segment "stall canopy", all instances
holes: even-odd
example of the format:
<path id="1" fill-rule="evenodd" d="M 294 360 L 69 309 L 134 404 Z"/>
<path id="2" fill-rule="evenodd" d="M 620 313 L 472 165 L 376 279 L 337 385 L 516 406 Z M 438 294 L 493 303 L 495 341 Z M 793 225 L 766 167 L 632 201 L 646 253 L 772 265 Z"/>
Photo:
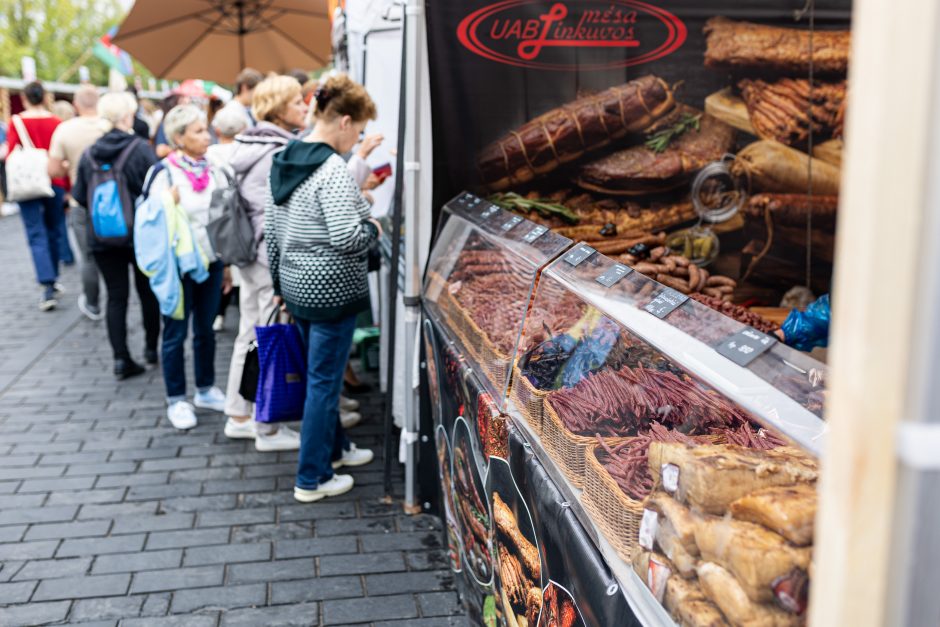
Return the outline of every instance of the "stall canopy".
<path id="1" fill-rule="evenodd" d="M 114 41 L 142 63 L 158 77 L 180 79 L 196 76 L 215 81 L 231 81 L 243 67 L 252 67 L 262 71 L 284 71 L 294 68 L 313 69 L 327 65 L 330 55 L 330 12 L 328 0 L 180 0 L 168 3 L 155 0 L 138 0 L 123 23 Z"/>

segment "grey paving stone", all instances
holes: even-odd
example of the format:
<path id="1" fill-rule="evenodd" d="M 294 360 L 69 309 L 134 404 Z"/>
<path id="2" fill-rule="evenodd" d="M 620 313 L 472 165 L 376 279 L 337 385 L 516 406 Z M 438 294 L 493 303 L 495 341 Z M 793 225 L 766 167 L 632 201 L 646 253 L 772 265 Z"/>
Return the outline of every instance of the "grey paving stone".
<path id="1" fill-rule="evenodd" d="M 439 571 L 418 571 L 405 573 L 366 575 L 365 580 L 367 593 L 371 595 L 394 594 L 398 593 L 415 592 L 446 591 L 454 587 L 454 578 L 450 573 Z"/>
<path id="2" fill-rule="evenodd" d="M 32 466 L 36 464 L 40 456 L 37 454 L 23 454 L 21 455 L 4 455 L 0 456 L 0 467 L 5 467 Z"/>
<path id="3" fill-rule="evenodd" d="M 126 501 L 133 501 L 159 499 L 174 497 L 191 496 L 198 495 L 201 491 L 201 486 L 197 483 L 175 483 L 163 485 L 133 486 L 127 491 Z"/>
<path id="4" fill-rule="evenodd" d="M 216 627 L 218 620 L 218 612 L 204 615 L 177 615 L 157 618 L 155 617 L 124 619 L 119 623 L 120 627 Z"/>
<path id="5" fill-rule="evenodd" d="M 299 558 L 295 559 L 235 564 L 228 567 L 228 583 L 239 583 L 264 582 L 298 579 L 309 579 L 315 575 L 315 566 L 312 558 Z"/>
<path id="6" fill-rule="evenodd" d="M 6 543 L 0 545 L 0 561 L 15 560 L 43 559 L 53 557 L 59 544 L 59 540 L 50 540 L 46 541 Z"/>
<path id="7" fill-rule="evenodd" d="M 115 520 L 114 528 L 112 530 L 113 534 L 135 533 L 142 532 L 192 528 L 194 515 L 190 513 L 174 513 L 168 514 L 145 516 L 123 516 Z"/>
<path id="8" fill-rule="evenodd" d="M 79 576 L 87 574 L 93 558 L 86 557 L 52 560 L 34 560 L 27 563 L 18 571 L 13 579 L 17 581 L 28 580 L 48 579 Z"/>
<path id="9" fill-rule="evenodd" d="M 73 442 L 30 443 L 17 444 L 14 448 L 15 454 L 34 453 L 55 453 L 76 452 L 80 449 L 82 442 Z"/>
<path id="10" fill-rule="evenodd" d="M 358 536 L 335 536 L 327 538 L 311 538 L 291 540 L 281 540 L 275 543 L 275 555 L 277 559 L 300 557 L 358 553 Z"/>
<path id="11" fill-rule="evenodd" d="M 295 603 L 333 599 L 353 598 L 363 596 L 363 587 L 359 576 L 343 576 L 341 577 L 325 577 L 295 581 L 275 582 L 271 584 L 271 604 Z"/>
<path id="12" fill-rule="evenodd" d="M 170 482 L 183 482 L 196 481 L 201 482 L 219 480 L 241 480 L 241 469 L 236 467 L 222 467 L 218 468 L 199 468 L 187 470 L 170 471 Z"/>
<path id="13" fill-rule="evenodd" d="M 259 625 L 277 625 L 281 627 L 307 627 L 318 623 L 318 605 L 314 603 L 297 604 L 299 605 L 236 610 L 224 613 L 221 622 L 222 627 L 255 627 Z"/>
<path id="14" fill-rule="evenodd" d="M 316 522 L 316 527 L 317 535 L 322 537 L 327 536 L 353 534 L 387 533 L 395 530 L 395 522 L 393 518 L 371 518 L 369 519 L 333 520 L 324 520 Z"/>
<path id="15" fill-rule="evenodd" d="M 69 618 L 71 622 L 75 622 L 102 619 L 116 619 L 139 616 L 145 597 L 141 596 L 121 596 L 117 597 L 111 597 L 81 600 L 74 602 Z"/>
<path id="16" fill-rule="evenodd" d="M 141 462 L 140 471 L 147 472 L 184 469 L 191 468 L 198 468 L 207 466 L 207 459 L 198 457 L 191 457 L 187 458 L 152 459 Z"/>
<path id="17" fill-rule="evenodd" d="M 79 453 L 43 454 L 39 460 L 39 465 L 55 465 L 78 464 L 98 463 L 107 461 L 108 452 L 77 452 Z"/>
<path id="18" fill-rule="evenodd" d="M 126 486 L 145 486 L 166 484 L 169 477 L 169 472 L 155 472 L 153 473 L 137 473 L 129 475 L 117 475 L 103 476 L 99 478 L 96 484 L 96 488 L 104 488 Z"/>
<path id="19" fill-rule="evenodd" d="M 0 480 L 8 480 L 57 477 L 62 476 L 66 470 L 65 466 L 13 466 L 9 467 L 0 467 Z"/>
<path id="20" fill-rule="evenodd" d="M 78 506 L 49 506 L 45 507 L 9 508 L 3 507 L 0 511 L 0 525 L 16 524 L 21 523 L 38 523 L 68 521 L 73 520 L 78 510 Z"/>
<path id="21" fill-rule="evenodd" d="M 296 463 L 283 463 L 281 464 L 262 464 L 250 465 L 245 468 L 245 478 L 276 477 L 293 474 L 297 468 Z"/>
<path id="22" fill-rule="evenodd" d="M 92 464 L 76 464 L 70 466 L 64 476 L 108 475 L 122 475 L 136 471 L 136 462 L 121 462 L 115 461 Z"/>
<path id="23" fill-rule="evenodd" d="M 169 549 L 157 551 L 148 551 L 137 553 L 103 555 L 96 558 L 91 573 L 98 574 L 143 571 L 180 567 L 182 558 L 182 549 Z"/>
<path id="24" fill-rule="evenodd" d="M 5 495 L 3 498 L 3 510 L 7 511 L 11 509 L 37 507 L 43 505 L 48 495 L 44 493 L 35 493 L 33 494 L 11 495 Z"/>
<path id="25" fill-rule="evenodd" d="M 272 541 L 301 538 L 308 538 L 314 536 L 312 523 L 293 522 L 289 523 L 248 525 L 232 528 L 232 542 L 241 543 L 251 543 L 263 541 Z"/>
<path id="26" fill-rule="evenodd" d="M 373 627 L 473 627 L 467 616 L 448 616 L 446 617 L 440 617 L 416 619 L 385 621 L 380 621 L 373 623 Z"/>
<path id="27" fill-rule="evenodd" d="M 421 593 L 417 594 L 418 605 L 421 611 L 421 615 L 425 617 L 450 616 L 455 616 L 463 614 L 464 610 L 460 603 L 457 593 L 453 591 L 435 592 Z"/>
<path id="28" fill-rule="evenodd" d="M 142 616 L 163 616 L 168 613 L 172 594 L 167 592 L 165 593 L 153 593 L 147 595 L 141 613 Z"/>
<path id="29" fill-rule="evenodd" d="M 111 520 L 97 520 L 95 521 L 72 522 L 62 523 L 38 524 L 32 525 L 26 535 L 26 540 L 38 540 L 56 538 L 74 538 L 106 535 L 111 525 Z"/>
<path id="30" fill-rule="evenodd" d="M 187 445 L 182 446 L 179 453 L 180 457 L 194 456 L 201 457 L 212 457 L 217 459 L 231 455 L 238 455 L 238 461 L 231 465 L 239 465 L 255 463 L 261 463 L 270 458 L 270 454 L 258 453 L 248 449 L 249 442 L 239 442 L 231 441 L 220 444 L 216 443 L 207 443 Z"/>
<path id="31" fill-rule="evenodd" d="M 132 593 L 150 592 L 174 590 L 182 590 L 192 588 L 218 586 L 222 584 L 224 570 L 224 566 L 202 566 L 204 567 L 183 568 L 135 573 L 130 591 Z"/>
<path id="32" fill-rule="evenodd" d="M 324 576 L 371 573 L 397 572 L 406 570 L 402 553 L 393 553 L 383 553 L 324 556 L 319 558 L 319 575 Z"/>
<path id="33" fill-rule="evenodd" d="M 116 450 L 110 453 L 109 459 L 113 461 L 124 460 L 128 460 L 132 461 L 169 458 L 176 458 L 181 448 L 177 446 L 159 446 L 150 448 L 146 447 L 129 449 Z"/>
<path id="34" fill-rule="evenodd" d="M 243 585 L 229 585 L 224 587 L 208 588 L 201 588 L 189 590 L 180 590 L 174 593 L 170 609 L 171 613 L 189 613 L 201 610 L 226 610 L 256 606 L 265 604 L 267 596 L 267 586 L 263 583 Z"/>
<path id="35" fill-rule="evenodd" d="M 415 599 L 412 595 L 395 595 L 397 596 L 369 597 L 358 599 L 330 600 L 323 602 L 323 625 L 342 625 L 369 622 L 376 620 L 401 619 L 418 617 Z"/>
<path id="36" fill-rule="evenodd" d="M 260 523 L 274 523 L 277 511 L 273 508 L 265 508 L 243 509 L 227 511 L 213 511 L 200 513 L 197 520 L 197 527 L 230 526 Z"/>
<path id="37" fill-rule="evenodd" d="M 427 514 L 419 514 L 412 516 L 397 516 L 398 529 L 403 532 L 424 531 L 438 531 L 442 530 L 440 518 Z"/>
<path id="38" fill-rule="evenodd" d="M 85 576 L 45 580 L 40 583 L 33 597 L 34 601 L 45 601 L 122 595 L 126 593 L 130 582 L 130 574 L 115 574 L 113 575 Z"/>
<path id="39" fill-rule="evenodd" d="M 54 492 L 49 495 L 47 505 L 89 504 L 114 503 L 122 501 L 128 488 L 120 487 L 112 489 L 99 489 L 82 491 Z"/>
<path id="40" fill-rule="evenodd" d="M 0 607 L 0 625 L 7 627 L 13 627 L 41 625 L 63 621 L 67 616 L 71 603 L 66 601 L 46 603 L 31 603 L 27 605 L 16 605 L 5 607 Z"/>
<path id="41" fill-rule="evenodd" d="M 281 491 L 283 492 L 254 493 L 238 495 L 239 507 L 246 508 L 275 506 L 296 504 L 292 491 Z"/>
<path id="42" fill-rule="evenodd" d="M 362 536 L 363 552 L 373 552 L 399 550 L 418 551 L 428 549 L 439 549 L 442 543 L 439 533 L 435 531 L 433 532 L 391 533 L 383 534 L 367 534 Z"/>
<path id="43" fill-rule="evenodd" d="M 37 585 L 37 581 L 23 581 L 25 582 L 7 583 L 0 583 L 0 605 L 5 605 L 28 602 L 33 592 Z"/>
<path id="44" fill-rule="evenodd" d="M 169 512 L 196 512 L 217 511 L 233 509 L 237 506 L 237 494 L 222 494 L 224 495 L 183 497 L 164 499 L 160 505 L 160 510 Z"/>
<path id="45" fill-rule="evenodd" d="M 196 547 L 215 544 L 222 544 L 228 542 L 230 532 L 229 528 L 214 528 L 210 529 L 156 532 L 151 533 L 147 541 L 147 550 L 186 547 Z"/>
<path id="46" fill-rule="evenodd" d="M 136 534 L 102 538 L 80 539 L 65 540 L 57 553 L 57 557 L 86 556 L 128 552 L 142 550 L 146 534 Z"/>
<path id="47" fill-rule="evenodd" d="M 295 504 L 278 508 L 278 516 L 280 521 L 292 521 L 307 520 L 352 518 L 357 517 L 355 503 L 347 502 L 348 503 L 326 502 L 328 503 L 304 504 Z"/>
<path id="48" fill-rule="evenodd" d="M 78 519 L 82 520 L 112 518 L 117 518 L 125 516 L 142 515 L 148 514 L 153 515 L 157 511 L 158 503 L 154 501 L 152 502 L 139 502 L 127 503 L 83 505 L 78 512 Z"/>
<path id="49" fill-rule="evenodd" d="M 183 559 L 183 566 L 193 566 L 211 564 L 249 562 L 268 560 L 271 556 L 271 543 L 259 543 L 257 544 L 241 544 L 206 546 L 187 548 Z"/>
<path id="50" fill-rule="evenodd" d="M 95 481 L 95 477 L 91 476 L 89 477 L 80 477 L 45 479 L 32 479 L 24 480 L 18 490 L 19 493 L 42 492 L 69 490 L 81 490 L 91 488 Z"/>
<path id="51" fill-rule="evenodd" d="M 450 560 L 445 550 L 434 550 L 432 551 L 419 551 L 406 553 L 406 561 L 410 570 L 450 570 Z"/>
<path id="52" fill-rule="evenodd" d="M 275 489 L 275 480 L 271 478 L 263 478 L 259 479 L 228 480 L 208 481 L 203 486 L 203 495 L 250 492 L 267 492 Z"/>
<path id="53" fill-rule="evenodd" d="M 75 623 L 81 625 L 81 627 L 118 627 L 118 620 L 95 620 L 93 621 L 84 621 L 80 623 Z"/>
<path id="54" fill-rule="evenodd" d="M 10 526 L 4 526 L 0 527 L 0 543 L 11 542 L 17 542 L 21 540 L 26 532 L 27 526 L 25 525 L 14 525 Z"/>
<path id="55" fill-rule="evenodd" d="M 266 463 L 271 458 L 270 453 L 259 453 L 252 450 L 245 452 L 247 449 L 240 448 L 241 445 L 236 445 L 227 453 L 223 454 L 213 453 L 209 464 L 214 467 L 233 466 L 241 466 Z M 183 451 L 180 455 L 195 455 L 202 454 L 197 450 L 191 450 L 187 451 L 188 447 L 184 447 Z"/>
<path id="56" fill-rule="evenodd" d="M 19 570 L 25 565 L 26 561 L 24 560 L 7 560 L 5 561 L 0 561 L 0 583 L 4 583 L 12 580 Z"/>

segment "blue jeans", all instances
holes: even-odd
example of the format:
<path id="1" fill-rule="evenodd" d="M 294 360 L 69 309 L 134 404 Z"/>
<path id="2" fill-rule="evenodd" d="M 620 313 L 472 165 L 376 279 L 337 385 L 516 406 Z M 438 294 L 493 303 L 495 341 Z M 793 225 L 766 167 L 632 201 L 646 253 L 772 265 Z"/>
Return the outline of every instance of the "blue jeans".
<path id="1" fill-rule="evenodd" d="M 187 335 L 190 319 L 192 319 L 195 384 L 198 390 L 206 390 L 215 384 L 214 360 L 215 356 L 215 338 L 212 325 L 219 306 L 223 274 L 223 264 L 217 261 L 209 265 L 209 278 L 200 284 L 187 277 L 182 279 L 184 306 L 184 318 L 178 321 L 164 315 L 164 324 L 162 346 L 162 366 L 167 398 L 170 403 L 186 398 L 185 358 L 184 345 Z"/>
<path id="2" fill-rule="evenodd" d="M 65 232 L 65 217 L 63 207 L 64 189 L 53 185 L 54 197 L 42 198 L 19 202 L 21 217 L 24 225 L 38 282 L 43 285 L 51 285 L 58 279 L 58 265 L 61 258 L 61 240 Z"/>
<path id="3" fill-rule="evenodd" d="M 343 382 L 343 377 L 356 324 L 356 314 L 333 322 L 312 322 L 300 319 L 295 321 L 307 351 L 307 388 L 303 414 L 296 486 L 305 489 L 315 489 L 322 483 L 334 477 L 331 462 L 341 458 L 344 449 L 349 449 L 349 444 L 339 420 L 338 404 Z"/>

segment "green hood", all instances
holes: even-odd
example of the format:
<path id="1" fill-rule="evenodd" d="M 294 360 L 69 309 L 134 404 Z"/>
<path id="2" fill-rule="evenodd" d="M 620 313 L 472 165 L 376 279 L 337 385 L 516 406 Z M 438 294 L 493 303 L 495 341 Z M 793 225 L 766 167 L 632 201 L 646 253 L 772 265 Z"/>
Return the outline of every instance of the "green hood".
<path id="1" fill-rule="evenodd" d="M 284 204 L 299 185 L 315 172 L 331 155 L 336 154 L 332 147 L 324 143 L 310 143 L 296 140 L 288 143 L 285 149 L 274 156 L 270 178 L 272 193 L 275 204 L 280 205 Z"/>

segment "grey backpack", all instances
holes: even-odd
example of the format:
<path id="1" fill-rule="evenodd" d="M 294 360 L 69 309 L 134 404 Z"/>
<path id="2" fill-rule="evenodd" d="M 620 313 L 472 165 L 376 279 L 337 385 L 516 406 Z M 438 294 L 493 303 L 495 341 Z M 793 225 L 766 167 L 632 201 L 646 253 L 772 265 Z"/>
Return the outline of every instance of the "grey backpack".
<path id="1" fill-rule="evenodd" d="M 207 224 L 207 233 L 213 249 L 224 264 L 244 267 L 254 262 L 257 257 L 257 246 L 251 221 L 248 214 L 246 201 L 242 197 L 239 191 L 239 180 L 223 169 L 228 185 L 213 190 L 210 213 L 218 216 Z"/>

